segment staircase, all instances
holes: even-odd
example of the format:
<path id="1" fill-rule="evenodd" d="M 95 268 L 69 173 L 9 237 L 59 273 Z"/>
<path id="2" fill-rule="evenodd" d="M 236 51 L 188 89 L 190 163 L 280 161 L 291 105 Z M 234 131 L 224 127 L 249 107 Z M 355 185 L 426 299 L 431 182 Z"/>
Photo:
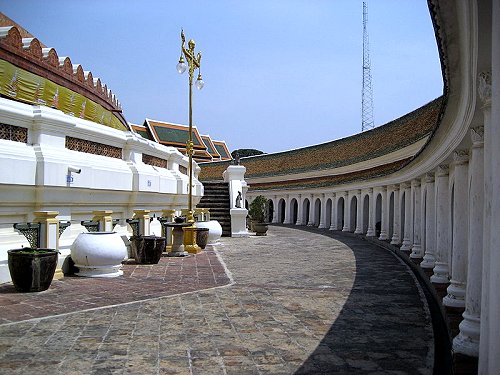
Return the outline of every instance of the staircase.
<path id="1" fill-rule="evenodd" d="M 210 220 L 217 220 L 222 227 L 222 236 L 230 237 L 231 235 L 230 199 L 229 194 L 229 185 L 225 182 L 203 182 L 204 188 L 204 195 L 196 207 L 199 208 L 208 208 L 210 211 Z"/>

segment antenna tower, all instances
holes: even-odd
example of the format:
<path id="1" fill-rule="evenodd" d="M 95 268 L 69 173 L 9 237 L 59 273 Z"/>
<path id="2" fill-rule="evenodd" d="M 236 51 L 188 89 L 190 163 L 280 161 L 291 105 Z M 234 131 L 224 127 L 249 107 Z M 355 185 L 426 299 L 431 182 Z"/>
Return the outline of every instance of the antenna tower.
<path id="1" fill-rule="evenodd" d="M 362 131 L 370 130 L 374 128 L 373 111 L 373 96 L 371 74 L 371 66 L 369 52 L 369 41 L 367 27 L 368 16 L 367 11 L 367 6 L 365 2 L 363 2 L 363 60 L 362 99 Z"/>

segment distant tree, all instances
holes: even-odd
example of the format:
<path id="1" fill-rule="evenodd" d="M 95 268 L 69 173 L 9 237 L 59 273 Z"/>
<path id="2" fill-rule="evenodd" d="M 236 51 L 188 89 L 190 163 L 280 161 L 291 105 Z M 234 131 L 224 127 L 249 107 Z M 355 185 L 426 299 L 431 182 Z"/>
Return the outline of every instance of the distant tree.
<path id="1" fill-rule="evenodd" d="M 244 157 L 258 155 L 264 154 L 264 152 L 259 150 L 253 149 L 238 149 L 231 152 L 233 159 Z"/>

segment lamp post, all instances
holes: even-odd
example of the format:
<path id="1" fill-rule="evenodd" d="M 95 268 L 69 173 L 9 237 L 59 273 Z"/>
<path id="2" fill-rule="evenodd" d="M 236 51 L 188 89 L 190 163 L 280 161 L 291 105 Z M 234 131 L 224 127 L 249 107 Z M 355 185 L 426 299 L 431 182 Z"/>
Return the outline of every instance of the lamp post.
<path id="1" fill-rule="evenodd" d="M 188 48 L 186 48 L 185 37 L 183 30 L 181 30 L 181 38 L 182 42 L 181 47 L 181 52 L 179 61 L 176 67 L 179 74 L 181 74 L 188 70 L 189 80 L 189 129 L 188 140 L 186 145 L 186 149 L 189 160 L 189 177 L 188 200 L 188 211 L 187 222 L 190 226 L 184 228 L 185 238 L 185 247 L 187 252 L 194 253 L 201 251 L 201 250 L 196 244 L 192 199 L 193 175 L 193 151 L 194 153 L 192 135 L 192 90 L 194 74 L 197 69 L 198 71 L 198 76 L 195 85 L 200 91 L 203 87 L 204 83 L 202 79 L 200 67 L 201 63 L 201 52 L 195 53 L 195 42 L 191 39 L 188 43 Z"/>

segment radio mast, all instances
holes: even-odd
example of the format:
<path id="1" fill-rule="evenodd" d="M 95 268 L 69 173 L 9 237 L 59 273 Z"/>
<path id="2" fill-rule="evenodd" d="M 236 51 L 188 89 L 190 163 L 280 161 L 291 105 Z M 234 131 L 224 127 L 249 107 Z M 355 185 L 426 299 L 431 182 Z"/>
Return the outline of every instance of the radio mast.
<path id="1" fill-rule="evenodd" d="M 373 96 L 371 76 L 371 66 L 369 52 L 369 40 L 367 28 L 367 23 L 368 19 L 367 12 L 367 6 L 365 2 L 363 2 L 363 64 L 362 68 L 363 72 L 362 87 L 362 132 L 374 128 L 373 111 Z"/>

